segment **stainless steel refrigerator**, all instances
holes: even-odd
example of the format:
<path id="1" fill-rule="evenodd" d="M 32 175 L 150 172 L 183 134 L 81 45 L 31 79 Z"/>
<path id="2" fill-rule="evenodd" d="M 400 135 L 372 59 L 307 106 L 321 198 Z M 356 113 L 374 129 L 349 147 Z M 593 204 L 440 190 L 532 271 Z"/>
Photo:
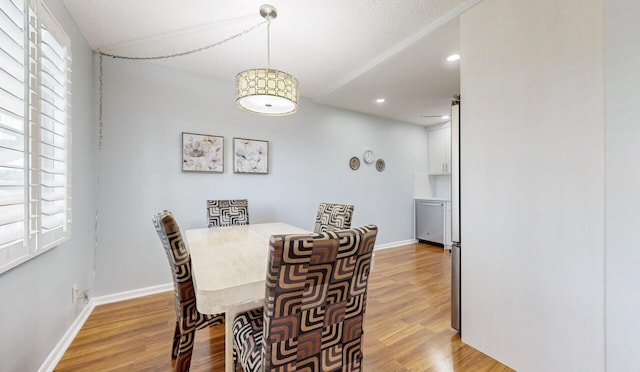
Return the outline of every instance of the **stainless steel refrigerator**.
<path id="1" fill-rule="evenodd" d="M 461 332 L 461 242 L 460 207 L 461 203 L 460 192 L 460 101 L 458 96 L 452 101 L 451 114 L 451 149 L 452 153 L 451 160 L 451 239 L 453 243 L 451 260 L 452 264 L 451 275 L 451 327 Z"/>

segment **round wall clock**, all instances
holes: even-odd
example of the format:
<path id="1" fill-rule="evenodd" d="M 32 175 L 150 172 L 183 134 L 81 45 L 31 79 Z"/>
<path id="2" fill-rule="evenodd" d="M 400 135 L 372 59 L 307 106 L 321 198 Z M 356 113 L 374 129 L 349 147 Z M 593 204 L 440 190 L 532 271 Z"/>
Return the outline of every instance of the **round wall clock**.
<path id="1" fill-rule="evenodd" d="M 365 163 L 370 164 L 373 162 L 374 158 L 374 154 L 372 150 L 365 150 L 363 154 L 363 159 Z"/>
<path id="2" fill-rule="evenodd" d="M 360 161 L 359 158 L 354 156 L 354 157 L 351 158 L 349 163 L 350 167 L 352 170 L 356 170 L 358 169 L 360 165 Z"/>
<path id="3" fill-rule="evenodd" d="M 384 160 L 382 159 L 378 159 L 376 162 L 376 169 L 380 172 L 384 171 L 386 165 Z"/>

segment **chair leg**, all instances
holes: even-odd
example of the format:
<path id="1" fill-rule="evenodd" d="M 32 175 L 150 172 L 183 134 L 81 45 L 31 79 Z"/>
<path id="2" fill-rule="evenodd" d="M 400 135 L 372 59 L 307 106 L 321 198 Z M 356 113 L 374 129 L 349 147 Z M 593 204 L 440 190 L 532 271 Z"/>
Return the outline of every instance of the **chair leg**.
<path id="1" fill-rule="evenodd" d="M 180 346 L 180 340 L 181 336 L 180 333 L 179 324 L 180 323 L 176 322 L 172 346 L 172 359 L 176 359 L 177 358 Z"/>
<path id="2" fill-rule="evenodd" d="M 233 354 L 233 359 L 234 367 L 234 371 L 237 371 L 238 366 L 239 362 L 238 354 L 236 350 L 235 342 L 234 341 Z"/>
<path id="3" fill-rule="evenodd" d="M 176 362 L 174 367 L 176 372 L 185 372 L 189 371 L 190 367 L 194 343 L 195 330 L 181 334 L 179 345 L 179 349 Z"/>

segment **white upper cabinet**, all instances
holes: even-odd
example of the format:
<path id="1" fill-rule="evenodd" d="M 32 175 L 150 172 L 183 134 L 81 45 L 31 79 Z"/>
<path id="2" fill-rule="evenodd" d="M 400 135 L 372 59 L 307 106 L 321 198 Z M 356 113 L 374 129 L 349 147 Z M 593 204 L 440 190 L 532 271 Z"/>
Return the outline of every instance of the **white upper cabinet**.
<path id="1" fill-rule="evenodd" d="M 428 171 L 430 175 L 451 175 L 451 127 L 447 127 L 430 131 L 428 138 Z"/>

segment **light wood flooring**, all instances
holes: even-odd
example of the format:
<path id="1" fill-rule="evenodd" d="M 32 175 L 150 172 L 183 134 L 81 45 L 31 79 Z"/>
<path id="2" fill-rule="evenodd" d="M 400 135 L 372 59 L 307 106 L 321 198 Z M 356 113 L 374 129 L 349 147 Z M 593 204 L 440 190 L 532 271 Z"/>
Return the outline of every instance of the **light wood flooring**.
<path id="1" fill-rule="evenodd" d="M 462 342 L 458 333 L 450 328 L 450 255 L 441 248 L 422 244 L 414 244 L 375 252 L 375 266 L 369 281 L 367 310 L 364 327 L 364 372 L 431 371 L 513 371 L 507 367 Z M 96 307 L 54 371 L 171 371 L 170 351 L 175 319 L 172 291 L 136 299 Z M 191 371 L 224 371 L 224 326 L 217 326 L 197 331 Z"/>

